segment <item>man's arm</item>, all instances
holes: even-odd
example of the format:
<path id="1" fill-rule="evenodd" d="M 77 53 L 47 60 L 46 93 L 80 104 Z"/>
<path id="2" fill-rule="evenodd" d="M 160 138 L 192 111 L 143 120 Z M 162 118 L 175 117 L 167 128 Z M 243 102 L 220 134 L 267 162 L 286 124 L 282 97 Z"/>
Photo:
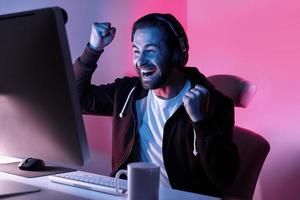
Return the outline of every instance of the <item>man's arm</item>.
<path id="1" fill-rule="evenodd" d="M 199 153 L 198 157 L 201 163 L 209 178 L 222 190 L 232 183 L 238 171 L 239 167 L 239 159 L 238 150 L 235 144 L 233 143 L 232 138 L 234 122 L 234 107 L 232 101 L 224 96 L 218 92 L 213 90 L 209 96 L 209 103 L 208 110 L 206 114 L 204 119 L 196 122 L 194 122 L 194 129 L 196 133 L 197 137 L 197 150 Z"/>
<path id="2" fill-rule="evenodd" d="M 77 84 L 78 93 L 80 100 L 82 111 L 83 113 L 92 114 L 108 115 L 112 115 L 113 103 L 113 84 L 98 86 L 91 85 L 91 81 L 92 75 L 95 70 L 97 66 L 97 62 L 99 58 L 103 51 L 104 47 L 111 43 L 115 35 L 116 29 L 109 24 L 111 23 L 94 23 L 92 26 L 90 41 L 88 45 L 81 56 L 77 59 L 73 66 L 74 73 Z"/>
<path id="3" fill-rule="evenodd" d="M 232 101 L 215 90 L 209 90 L 201 85 L 197 85 L 187 93 L 183 99 L 184 106 L 194 125 L 195 137 L 197 138 L 196 143 L 197 144 L 194 148 L 194 155 L 198 157 L 202 165 L 208 176 L 221 190 L 230 184 L 234 179 L 237 173 L 239 166 L 239 161 L 238 150 L 236 146 L 232 141 L 233 128 L 234 124 L 234 107 Z"/>

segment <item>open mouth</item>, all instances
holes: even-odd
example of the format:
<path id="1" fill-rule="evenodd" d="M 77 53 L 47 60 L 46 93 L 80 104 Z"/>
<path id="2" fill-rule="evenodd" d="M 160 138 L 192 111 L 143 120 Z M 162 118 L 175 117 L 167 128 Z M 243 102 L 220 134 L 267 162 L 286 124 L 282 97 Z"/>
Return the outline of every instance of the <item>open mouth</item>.
<path id="1" fill-rule="evenodd" d="M 154 68 L 150 69 L 141 69 L 141 73 L 143 78 L 148 78 L 152 76 L 156 71 L 156 69 Z"/>

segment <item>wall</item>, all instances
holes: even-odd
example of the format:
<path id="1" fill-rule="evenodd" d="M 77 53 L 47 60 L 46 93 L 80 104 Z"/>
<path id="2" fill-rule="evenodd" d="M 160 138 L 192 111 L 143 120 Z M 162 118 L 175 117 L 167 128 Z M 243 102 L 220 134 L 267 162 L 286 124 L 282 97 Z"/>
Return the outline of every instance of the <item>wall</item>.
<path id="1" fill-rule="evenodd" d="M 236 124 L 254 131 L 264 136 L 271 143 L 271 150 L 263 168 L 254 199 L 276 200 L 287 199 L 299 199 L 300 191 L 300 137 L 299 133 L 300 127 L 300 92 L 297 88 L 300 83 L 299 57 L 300 53 L 300 40 L 299 36 L 300 30 L 300 2 L 295 0 L 265 0 L 221 1 L 213 0 L 207 1 L 189 0 L 187 13 L 188 29 L 191 49 L 189 65 L 195 65 L 207 75 L 224 73 L 238 75 L 252 81 L 258 86 L 258 91 L 248 108 L 244 109 L 236 109 Z"/>

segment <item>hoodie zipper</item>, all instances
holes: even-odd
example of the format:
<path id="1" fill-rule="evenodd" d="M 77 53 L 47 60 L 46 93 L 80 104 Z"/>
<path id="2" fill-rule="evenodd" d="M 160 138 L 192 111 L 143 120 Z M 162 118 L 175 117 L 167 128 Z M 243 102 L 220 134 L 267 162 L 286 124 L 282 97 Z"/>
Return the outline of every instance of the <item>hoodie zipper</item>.
<path id="1" fill-rule="evenodd" d="M 134 141 L 135 143 L 136 131 L 136 119 L 132 109 L 132 106 L 131 109 L 131 113 L 133 117 L 133 137 L 132 142 L 130 148 L 130 149 L 127 153 L 122 159 L 122 160 L 118 166 L 116 168 L 111 174 L 115 174 L 115 173 L 125 162 L 128 158 L 131 152 L 132 152 Z M 135 89 L 135 87 L 133 87 L 130 92 L 128 96 L 121 112 L 119 115 L 120 118 L 122 118 L 126 107 L 127 107 L 127 105 L 132 94 Z"/>

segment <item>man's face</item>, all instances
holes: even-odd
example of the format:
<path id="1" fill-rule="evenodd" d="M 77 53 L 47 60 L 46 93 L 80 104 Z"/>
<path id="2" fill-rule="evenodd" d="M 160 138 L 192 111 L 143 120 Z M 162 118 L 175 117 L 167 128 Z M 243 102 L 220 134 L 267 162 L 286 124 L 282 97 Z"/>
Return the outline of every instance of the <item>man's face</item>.
<path id="1" fill-rule="evenodd" d="M 133 63 L 142 83 L 143 87 L 146 89 L 156 89 L 161 87 L 166 81 L 170 75 L 172 71 L 172 56 L 167 47 L 165 37 L 165 33 L 160 28 L 154 27 L 147 27 L 145 28 L 137 29 L 134 35 L 133 42 Z"/>

